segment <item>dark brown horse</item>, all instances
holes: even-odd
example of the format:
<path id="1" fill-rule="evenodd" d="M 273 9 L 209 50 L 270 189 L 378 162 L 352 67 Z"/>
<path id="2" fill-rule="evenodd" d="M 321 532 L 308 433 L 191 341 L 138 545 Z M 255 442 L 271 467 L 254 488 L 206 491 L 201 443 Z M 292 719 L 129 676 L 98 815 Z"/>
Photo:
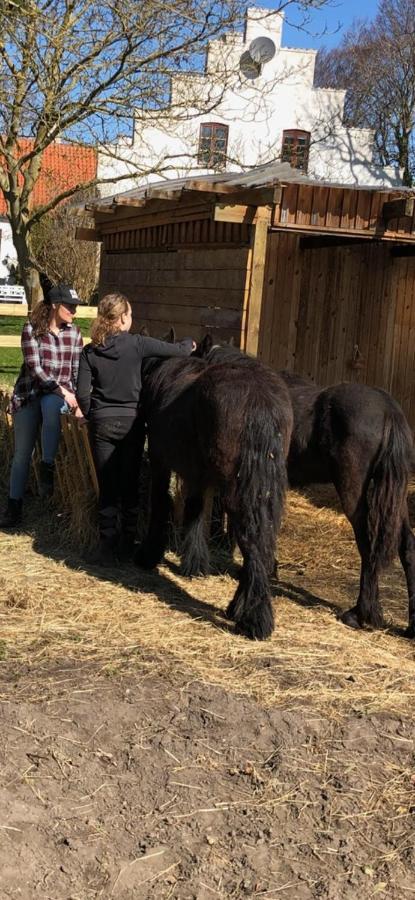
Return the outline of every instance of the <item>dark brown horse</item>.
<path id="1" fill-rule="evenodd" d="M 286 489 L 286 460 L 292 428 L 292 409 L 286 384 L 272 371 L 255 362 L 247 374 L 241 366 L 228 362 L 210 366 L 201 359 L 147 360 L 143 367 L 143 406 L 148 429 L 149 453 L 152 475 L 151 517 L 147 537 L 137 552 L 135 560 L 138 565 L 151 569 L 159 563 L 166 547 L 170 477 L 172 469 L 183 479 L 185 488 L 184 531 L 182 569 L 185 575 L 205 574 L 208 569 L 208 551 L 203 518 L 203 501 L 206 490 L 211 487 L 220 492 L 243 558 L 238 587 L 226 613 L 235 620 L 238 631 L 251 638 L 264 639 L 273 631 L 273 618 L 269 580 Z"/>
<path id="2" fill-rule="evenodd" d="M 310 381 L 286 372 L 279 372 L 289 390 L 294 412 L 294 425 L 288 459 L 288 476 L 291 486 L 304 486 L 314 483 L 333 483 L 339 496 L 343 510 L 352 525 L 361 559 L 360 589 L 356 605 L 342 616 L 343 622 L 356 628 L 366 625 L 376 628 L 383 625 L 383 615 L 379 597 L 379 573 L 398 553 L 405 573 L 408 591 L 409 620 L 406 636 L 415 638 L 415 538 L 409 524 L 407 501 L 408 481 L 414 466 L 414 452 L 412 434 L 401 408 L 387 392 L 360 384 L 344 383 L 322 389 Z M 198 352 L 212 364 L 224 359 L 249 359 L 233 348 L 225 347 L 212 348 L 211 341 L 205 339 Z"/>

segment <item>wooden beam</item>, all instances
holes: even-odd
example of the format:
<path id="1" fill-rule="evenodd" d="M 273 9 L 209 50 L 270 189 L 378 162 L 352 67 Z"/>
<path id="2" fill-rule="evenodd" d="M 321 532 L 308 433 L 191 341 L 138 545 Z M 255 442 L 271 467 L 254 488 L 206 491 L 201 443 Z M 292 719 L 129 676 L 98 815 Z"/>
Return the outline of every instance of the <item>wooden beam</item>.
<path id="1" fill-rule="evenodd" d="M 371 230 L 343 228 L 318 225 L 309 225 L 294 223 L 278 223 L 271 226 L 271 230 L 275 232 L 287 232 L 308 235 L 312 234 L 319 235 L 349 236 L 355 239 L 364 239 L 368 241 L 379 241 L 382 243 L 405 243 L 415 245 L 415 232 L 406 232 L 392 231 L 388 232 Z"/>
<path id="2" fill-rule="evenodd" d="M 178 205 L 177 208 L 171 207 L 157 210 L 153 210 L 147 206 L 144 210 L 137 210 L 136 215 L 133 215 L 133 211 L 126 208 L 123 216 L 121 215 L 122 211 L 119 209 L 119 217 L 114 220 L 97 221 L 100 231 L 104 235 L 119 232 L 151 227 L 155 225 L 172 224 L 176 222 L 181 222 L 208 219 L 212 219 L 212 207 L 200 206 L 199 207 Z"/>
<path id="3" fill-rule="evenodd" d="M 277 206 L 281 203 L 283 190 L 282 186 L 275 186 L 273 190 L 273 195 L 272 202 Z"/>
<path id="4" fill-rule="evenodd" d="M 251 276 L 249 289 L 245 348 L 247 353 L 257 355 L 258 350 L 262 303 L 268 230 L 271 219 L 272 207 L 258 207 L 256 214 L 255 229 L 252 249 L 251 270 Z"/>
<path id="5" fill-rule="evenodd" d="M 102 237 L 96 229 L 90 228 L 81 227 L 77 227 L 75 231 L 75 240 L 92 241 L 98 242 L 102 241 Z"/>
<path id="6" fill-rule="evenodd" d="M 145 206 L 147 202 L 145 198 L 133 198 L 115 197 L 113 201 L 114 206 L 118 207 L 122 207 L 141 208 Z"/>
<path id="7" fill-rule="evenodd" d="M 149 202 L 151 200 L 165 200 L 170 202 L 179 200 L 181 196 L 182 192 L 182 188 L 178 189 L 158 188 L 153 188 L 149 187 L 146 192 L 146 202 Z"/>
<path id="8" fill-rule="evenodd" d="M 185 190 L 192 190 L 200 192 L 226 194 L 232 194 L 242 189 L 241 187 L 237 188 L 233 185 L 223 182 L 217 181 L 217 182 L 198 180 L 191 180 L 187 182 L 186 181 Z"/>
<path id="9" fill-rule="evenodd" d="M 227 222 L 232 222 L 249 224 L 253 223 L 257 212 L 257 207 L 254 205 L 248 205 L 233 204 L 227 203 L 219 203 L 214 206 L 214 221 Z"/>
<path id="10" fill-rule="evenodd" d="M 242 189 L 226 194 L 226 198 L 221 196 L 220 193 L 206 192 L 205 195 L 206 199 L 219 204 L 238 206 L 255 206 L 255 207 L 268 205 L 273 203 L 274 195 L 273 189 L 266 188 L 259 190 L 254 190 Z M 185 188 L 183 192 L 183 196 L 197 193 L 200 197 L 201 192 L 194 192 Z"/>
<path id="11" fill-rule="evenodd" d="M 102 204 L 98 205 L 93 205 L 85 207 L 85 209 L 94 213 L 98 213 L 107 215 L 109 214 L 113 215 L 116 211 L 116 206 L 113 204 Z"/>
<path id="12" fill-rule="evenodd" d="M 413 197 L 409 197 L 405 198 L 399 198 L 395 200 L 384 202 L 382 208 L 382 217 L 385 222 L 395 218 L 408 217 L 412 217 L 414 213 L 414 208 L 415 202 Z"/>
<path id="13" fill-rule="evenodd" d="M 216 182 L 205 182 L 189 181 L 183 188 L 183 193 L 193 192 L 217 195 L 218 202 L 220 202 L 220 195 L 226 195 L 227 200 L 238 205 L 248 205 L 263 206 L 275 202 L 275 193 L 280 198 L 281 188 L 272 186 L 264 187 L 249 187 L 230 185 L 226 183 Z"/>
<path id="14" fill-rule="evenodd" d="M 347 236 L 340 236 L 338 237 L 329 235 L 325 236 L 321 235 L 313 236 L 300 237 L 300 250 L 328 248 L 333 247 L 359 245 L 367 243 L 367 238 L 363 238 L 359 237 L 355 238 L 349 235 Z"/>
<path id="15" fill-rule="evenodd" d="M 1 323 L 1 317 L 5 316 L 8 317 L 26 317 L 29 313 L 27 304 L 8 304 L 2 303 L 0 306 L 0 325 Z M 78 305 L 77 317 L 91 319 L 96 318 L 97 314 L 97 307 L 86 306 Z M 17 338 L 19 347 L 20 345 L 20 336 L 13 336 Z"/>

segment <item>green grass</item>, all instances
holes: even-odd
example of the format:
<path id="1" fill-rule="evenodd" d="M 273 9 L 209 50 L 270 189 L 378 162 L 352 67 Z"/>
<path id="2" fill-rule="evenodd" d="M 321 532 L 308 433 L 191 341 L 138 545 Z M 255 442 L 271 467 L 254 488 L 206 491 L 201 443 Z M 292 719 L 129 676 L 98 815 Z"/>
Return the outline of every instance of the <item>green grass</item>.
<path id="1" fill-rule="evenodd" d="M 22 317 L 0 316 L 0 335 L 20 335 L 24 324 L 27 320 L 26 317 Z M 75 319 L 75 324 L 77 324 L 80 329 L 83 336 L 89 337 L 90 333 L 90 327 L 93 320 L 91 319 L 83 319 L 80 317 Z"/>
<path id="2" fill-rule="evenodd" d="M 13 387 L 17 377 L 22 361 L 22 355 L 20 347 L 16 348 L 0 348 L 0 387 Z"/>

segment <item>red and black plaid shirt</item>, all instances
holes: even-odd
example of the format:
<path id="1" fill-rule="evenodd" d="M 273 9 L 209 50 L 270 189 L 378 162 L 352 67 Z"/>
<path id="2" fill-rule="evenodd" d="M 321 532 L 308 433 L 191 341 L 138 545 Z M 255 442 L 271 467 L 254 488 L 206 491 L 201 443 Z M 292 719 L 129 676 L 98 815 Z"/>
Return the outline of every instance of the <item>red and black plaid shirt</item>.
<path id="1" fill-rule="evenodd" d="M 57 334 L 49 331 L 35 338 L 31 322 L 26 322 L 23 328 L 21 339 L 21 346 L 24 360 L 14 389 L 11 402 L 12 410 L 16 411 L 23 405 L 43 393 L 53 392 L 57 387 L 62 386 L 72 391 L 76 389 L 80 355 L 83 344 L 82 338 L 79 328 L 75 325 L 63 324 Z"/>

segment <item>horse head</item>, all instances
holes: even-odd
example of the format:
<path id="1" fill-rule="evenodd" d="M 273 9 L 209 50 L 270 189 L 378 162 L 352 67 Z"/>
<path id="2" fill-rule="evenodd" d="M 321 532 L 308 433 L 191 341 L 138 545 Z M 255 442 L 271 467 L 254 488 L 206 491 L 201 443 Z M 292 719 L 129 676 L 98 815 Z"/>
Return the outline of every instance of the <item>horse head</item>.
<path id="1" fill-rule="evenodd" d="M 213 347 L 213 340 L 212 335 L 208 333 L 197 345 L 196 349 L 193 353 L 194 356 L 201 358 L 207 358 Z"/>

